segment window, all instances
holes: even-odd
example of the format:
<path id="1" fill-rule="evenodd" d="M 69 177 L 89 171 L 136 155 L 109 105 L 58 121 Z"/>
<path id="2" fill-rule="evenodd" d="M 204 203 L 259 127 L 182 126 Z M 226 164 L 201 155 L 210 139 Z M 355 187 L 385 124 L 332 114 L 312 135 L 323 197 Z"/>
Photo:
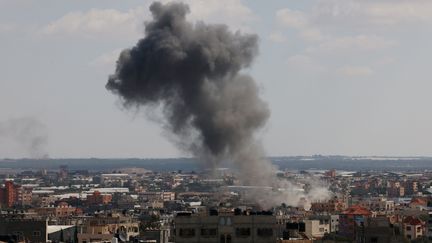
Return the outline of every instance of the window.
<path id="1" fill-rule="evenodd" d="M 411 230 L 411 226 L 406 226 L 406 230 L 409 231 Z"/>
<path id="2" fill-rule="evenodd" d="M 179 236 L 186 238 L 190 238 L 195 236 L 195 229 L 185 228 L 181 229 L 179 231 Z"/>
<path id="3" fill-rule="evenodd" d="M 416 230 L 417 232 L 418 234 L 421 230 L 420 226 L 419 228 L 418 226 Z"/>
<path id="4" fill-rule="evenodd" d="M 14 230 L 13 235 L 19 236 L 23 236 L 24 235 L 22 231 L 15 231 Z"/>
<path id="5" fill-rule="evenodd" d="M 225 243 L 225 235 L 221 234 L 220 237 L 220 243 Z"/>
<path id="6" fill-rule="evenodd" d="M 273 236 L 273 229 L 271 228 L 258 228 L 257 231 L 257 235 L 261 237 L 269 237 Z"/>
<path id="7" fill-rule="evenodd" d="M 225 218 L 221 217 L 219 220 L 219 224 L 221 225 L 225 225 Z"/>
<path id="8" fill-rule="evenodd" d="M 33 231 L 33 236 L 40 236 L 41 234 L 41 232 L 39 231 Z"/>
<path id="9" fill-rule="evenodd" d="M 216 237 L 218 232 L 217 229 L 218 228 L 205 228 L 201 229 L 201 236 L 206 237 Z"/>
<path id="10" fill-rule="evenodd" d="M 249 237 L 251 235 L 251 231 L 250 228 L 236 228 L 236 236 L 239 237 Z"/>
<path id="11" fill-rule="evenodd" d="M 231 235 L 227 235 L 226 239 L 226 243 L 232 243 L 232 240 Z"/>

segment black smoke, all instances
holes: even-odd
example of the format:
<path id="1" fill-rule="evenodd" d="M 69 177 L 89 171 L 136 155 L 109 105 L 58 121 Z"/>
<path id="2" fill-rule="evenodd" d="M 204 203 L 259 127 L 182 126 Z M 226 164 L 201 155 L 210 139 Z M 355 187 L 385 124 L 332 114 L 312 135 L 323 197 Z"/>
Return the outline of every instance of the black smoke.
<path id="1" fill-rule="evenodd" d="M 122 51 L 118 60 L 115 73 L 110 76 L 106 88 L 119 96 L 125 107 L 148 107 L 161 106 L 163 110 L 164 127 L 178 138 L 179 145 L 195 155 L 215 163 L 224 160 L 232 161 L 239 169 L 246 170 L 253 175 L 259 169 L 255 166 L 263 161 L 260 145 L 256 142 L 255 132 L 264 126 L 270 114 L 268 107 L 259 96 L 259 90 L 255 82 L 250 76 L 238 72 L 249 66 L 258 52 L 257 35 L 231 32 L 226 25 L 210 25 L 200 22 L 194 24 L 186 21 L 186 16 L 189 12 L 189 7 L 182 3 L 163 4 L 156 2 L 149 6 L 154 19 L 145 25 L 145 36 L 134 47 Z"/>

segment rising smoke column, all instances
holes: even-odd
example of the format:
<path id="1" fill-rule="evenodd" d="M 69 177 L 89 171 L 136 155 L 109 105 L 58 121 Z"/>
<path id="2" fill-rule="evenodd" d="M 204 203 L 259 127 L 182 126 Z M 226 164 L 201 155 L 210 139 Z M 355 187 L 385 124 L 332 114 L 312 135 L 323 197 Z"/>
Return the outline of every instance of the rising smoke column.
<path id="1" fill-rule="evenodd" d="M 46 126 L 40 121 L 35 118 L 31 117 L 20 117 L 2 121 L 0 121 L 0 148 L 4 142 L 4 144 L 16 144 L 20 151 L 22 153 L 32 158 L 44 158 L 48 157 L 46 149 L 47 144 L 48 140 L 48 134 Z M 10 152 L 0 150 L 0 158 L 4 152 L 5 153 Z"/>
<path id="2" fill-rule="evenodd" d="M 242 171 L 246 179 L 255 176 L 254 184 L 260 183 L 258 176 L 271 167 L 269 163 L 262 160 L 263 156 L 261 146 L 254 140 L 254 133 L 265 125 L 270 113 L 266 103 L 259 98 L 259 91 L 254 80 L 249 76 L 239 73 L 240 70 L 249 66 L 258 51 L 256 35 L 236 33 L 231 33 L 225 25 L 208 25 L 201 22 L 193 24 L 186 21 L 186 15 L 189 11 L 188 6 L 182 3 L 163 4 L 156 2 L 149 6 L 154 19 L 146 24 L 145 38 L 139 40 L 135 47 L 123 51 L 118 59 L 115 73 L 108 78 L 107 89 L 120 96 L 125 107 L 157 106 L 162 105 L 165 122 L 165 128 L 177 136 L 180 147 L 213 164 L 226 160 L 231 161 L 233 165 Z"/>
<path id="3" fill-rule="evenodd" d="M 232 167 L 239 171 L 239 178 L 243 185 L 268 186 L 275 188 L 284 188 L 284 191 L 264 191 L 259 187 L 250 194 L 252 200 L 263 199 L 265 204 L 261 204 L 269 207 L 285 202 L 294 205 L 303 197 L 308 196 L 296 189 L 300 189 L 289 182 L 278 180 L 275 176 L 275 169 L 270 161 L 266 160 L 262 147 L 255 135 L 265 124 L 270 114 L 267 104 L 259 98 L 259 90 L 254 80 L 240 71 L 250 65 L 258 51 L 256 35 L 229 32 L 226 25 L 208 25 L 201 22 L 193 24 L 186 21 L 186 15 L 189 11 L 188 6 L 182 3 L 163 4 L 156 2 L 149 6 L 154 19 L 146 24 L 145 32 L 146 36 L 130 49 L 123 50 L 118 60 L 116 70 L 109 78 L 106 88 L 119 96 L 125 108 L 162 107 L 164 128 L 176 137 L 178 147 L 187 151 L 204 161 L 209 166 L 216 166 L 223 161 L 231 162 Z"/>

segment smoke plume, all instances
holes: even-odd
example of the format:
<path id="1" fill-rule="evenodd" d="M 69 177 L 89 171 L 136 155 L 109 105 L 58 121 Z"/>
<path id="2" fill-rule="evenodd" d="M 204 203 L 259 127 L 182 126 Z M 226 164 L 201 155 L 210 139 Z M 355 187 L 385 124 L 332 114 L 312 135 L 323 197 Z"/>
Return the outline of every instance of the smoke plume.
<path id="1" fill-rule="evenodd" d="M 249 185 L 275 186 L 274 169 L 271 163 L 265 159 L 262 147 L 255 137 L 257 132 L 264 126 L 270 114 L 267 104 L 259 96 L 259 90 L 253 78 L 239 72 L 243 69 L 249 67 L 258 52 L 257 35 L 230 31 L 226 25 L 210 25 L 200 22 L 194 24 L 185 20 L 189 10 L 188 5 L 181 3 L 162 4 L 156 1 L 150 7 L 153 18 L 145 27 L 145 38 L 139 40 L 135 47 L 122 51 L 118 60 L 115 73 L 110 76 L 106 88 L 119 96 L 125 107 L 162 107 L 164 128 L 176 137 L 179 147 L 200 158 L 211 166 L 216 166 L 223 161 L 227 161 L 240 172 L 242 184 Z"/>
<path id="2" fill-rule="evenodd" d="M 45 125 L 38 120 L 34 118 L 30 117 L 23 117 L 19 118 L 16 118 L 4 121 L 0 121 L 0 144 L 4 144 L 5 149 L 10 147 L 8 146 L 15 145 L 12 152 L 18 153 L 22 156 L 34 158 L 44 158 L 48 157 L 46 150 L 48 139 L 48 134 Z M 10 151 L 0 151 L 8 156 Z"/>

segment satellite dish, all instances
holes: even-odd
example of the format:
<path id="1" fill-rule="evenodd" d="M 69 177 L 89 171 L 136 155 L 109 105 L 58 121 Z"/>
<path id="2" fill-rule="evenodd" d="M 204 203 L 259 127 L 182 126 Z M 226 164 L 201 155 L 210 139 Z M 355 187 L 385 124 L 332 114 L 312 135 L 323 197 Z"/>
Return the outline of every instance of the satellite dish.
<path id="1" fill-rule="evenodd" d="M 121 226 L 118 233 L 118 237 L 121 242 L 126 242 L 128 241 L 127 237 L 128 239 L 127 235 L 126 228 L 127 227 Z"/>
<path id="2" fill-rule="evenodd" d="M 122 230 L 119 234 L 119 238 L 121 242 L 127 242 L 127 233 L 123 231 Z"/>

